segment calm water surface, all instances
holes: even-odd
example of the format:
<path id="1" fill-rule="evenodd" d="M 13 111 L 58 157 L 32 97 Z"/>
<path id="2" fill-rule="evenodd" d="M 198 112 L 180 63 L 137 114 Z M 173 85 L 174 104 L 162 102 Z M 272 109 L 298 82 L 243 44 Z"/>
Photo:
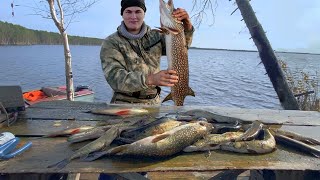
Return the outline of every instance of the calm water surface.
<path id="1" fill-rule="evenodd" d="M 263 66 L 260 62 L 257 52 L 244 52 L 228 51 L 206 50 L 189 50 L 190 82 L 190 87 L 196 92 L 196 97 L 187 97 L 185 101 L 185 105 L 203 105 L 232 107 L 251 108 L 260 108 L 281 109 L 280 105 L 275 92 Z M 45 86 L 55 86 L 65 84 L 63 46 L 0 46 L 0 85 L 20 85 L 24 91 L 35 89 Z M 112 90 L 106 82 L 102 72 L 99 55 L 100 46 L 71 46 L 72 60 L 72 65 L 75 85 L 90 85 L 93 89 L 95 93 L 95 101 L 100 102 L 109 102 L 112 95 Z M 276 55 L 286 62 L 292 70 L 297 72 L 301 70 L 308 72 L 311 76 L 320 77 L 316 73 L 320 68 L 320 55 L 310 55 L 300 54 L 280 53 Z M 166 56 L 161 59 L 161 68 L 165 69 L 167 66 Z M 163 87 L 162 98 L 168 94 L 171 89 Z M 164 104 L 167 105 L 173 105 L 172 101 Z"/>

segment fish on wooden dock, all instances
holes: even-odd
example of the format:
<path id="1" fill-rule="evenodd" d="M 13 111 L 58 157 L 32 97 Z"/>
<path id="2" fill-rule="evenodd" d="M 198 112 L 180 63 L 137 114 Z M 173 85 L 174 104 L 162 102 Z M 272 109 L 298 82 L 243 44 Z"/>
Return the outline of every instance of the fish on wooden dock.
<path id="1" fill-rule="evenodd" d="M 67 138 L 67 141 L 73 143 L 79 142 L 92 139 L 96 139 L 102 136 L 110 127 L 108 126 L 99 126 L 101 127 L 96 127 L 83 132 L 72 135 Z"/>
<path id="2" fill-rule="evenodd" d="M 183 151 L 186 152 L 205 151 L 214 150 L 220 149 L 220 144 L 234 141 L 240 137 L 245 133 L 242 132 L 225 132 L 227 133 L 219 134 L 210 134 L 201 139 L 195 143 L 185 148 Z"/>
<path id="3" fill-rule="evenodd" d="M 108 146 L 112 143 L 114 139 L 118 137 L 123 129 L 117 127 L 113 127 L 106 131 L 104 135 L 94 141 L 91 142 L 83 147 L 79 149 L 70 156 L 67 158 L 55 164 L 48 166 L 48 168 L 52 168 L 55 167 L 59 169 L 64 168 L 68 163 L 74 159 L 81 157 L 84 157 L 91 153 L 102 149 L 107 147 Z"/>
<path id="4" fill-rule="evenodd" d="M 85 158 L 86 161 L 92 161 L 97 159 L 105 155 L 120 156 L 127 156 L 150 157 L 157 158 L 170 156 L 175 154 L 181 151 L 186 147 L 192 144 L 206 135 L 212 131 L 212 124 L 205 122 L 197 122 L 193 123 L 190 123 L 183 125 L 177 127 L 171 130 L 161 134 L 148 137 L 135 142 L 134 143 L 118 146 L 108 150 L 94 153 Z"/>
<path id="5" fill-rule="evenodd" d="M 129 116 L 136 116 L 145 115 L 149 113 L 150 112 L 146 109 L 142 108 L 128 108 L 124 107 L 122 108 L 116 108 L 98 109 L 92 109 L 90 112 L 90 113 L 102 115 L 120 116 L 128 117 Z"/>
<path id="6" fill-rule="evenodd" d="M 257 136 L 262 129 L 263 127 L 263 123 L 261 123 L 261 122 L 257 120 L 253 122 L 250 126 L 245 132 L 246 133 L 242 133 L 244 134 L 235 140 L 236 141 L 248 141 L 252 140 L 257 137 Z"/>
<path id="7" fill-rule="evenodd" d="M 275 134 L 275 138 L 277 142 L 282 144 L 287 145 L 291 147 L 296 150 L 301 151 L 314 156 L 315 157 L 320 158 L 320 150 L 316 148 L 298 140 L 294 139 L 291 138 L 284 135 L 279 134 Z"/>
<path id="8" fill-rule="evenodd" d="M 49 133 L 49 134 L 43 136 L 40 138 L 45 138 L 61 136 L 65 136 L 77 134 L 94 128 L 94 126 L 82 126 L 80 127 L 73 128 L 69 128 L 62 130 L 58 131 Z"/>
<path id="9" fill-rule="evenodd" d="M 290 138 L 293 139 L 306 143 L 312 145 L 320 145 L 320 141 L 316 139 L 304 136 L 300 134 L 284 130 L 280 129 L 272 129 L 273 134 L 276 134 L 285 136 Z"/>
<path id="10" fill-rule="evenodd" d="M 185 97 L 189 95 L 195 96 L 194 92 L 189 86 L 189 72 L 188 57 L 188 53 L 186 41 L 183 24 L 182 22 L 175 19 L 172 15 L 174 8 L 173 1 L 169 0 L 167 4 L 164 0 L 159 0 L 160 4 L 160 18 L 161 26 L 160 30 L 165 34 L 166 52 L 167 57 L 168 61 L 168 70 L 175 70 L 179 79 L 178 83 L 173 86 L 170 93 L 163 101 L 164 102 L 169 100 L 173 100 L 176 106 L 183 106 Z"/>
<path id="11" fill-rule="evenodd" d="M 185 123 L 184 122 L 178 121 L 175 118 L 169 117 L 164 116 L 149 123 L 140 127 L 130 129 L 121 133 L 121 137 L 134 139 L 135 140 L 139 140 L 149 136 L 158 135 L 156 134 L 161 134 L 172 129 L 181 125 Z"/>
<path id="12" fill-rule="evenodd" d="M 194 119 L 204 118 L 207 119 L 208 122 L 215 123 L 236 123 L 236 122 L 240 123 L 244 123 L 244 122 L 248 123 L 250 122 L 251 124 L 251 121 L 246 121 L 243 119 L 238 118 L 234 117 L 231 117 L 220 114 L 215 113 L 202 109 L 193 109 L 191 110 L 186 111 L 182 112 L 179 112 L 179 115 L 182 116 L 190 116 Z"/>
<path id="13" fill-rule="evenodd" d="M 274 137 L 268 129 L 263 129 L 262 131 L 261 129 L 259 136 L 263 136 L 261 137 L 261 141 L 260 139 L 248 141 L 229 142 L 221 144 L 220 147 L 221 151 L 222 150 L 228 151 L 241 153 L 256 154 L 262 154 L 269 153 L 275 150 L 276 148 L 276 142 Z"/>

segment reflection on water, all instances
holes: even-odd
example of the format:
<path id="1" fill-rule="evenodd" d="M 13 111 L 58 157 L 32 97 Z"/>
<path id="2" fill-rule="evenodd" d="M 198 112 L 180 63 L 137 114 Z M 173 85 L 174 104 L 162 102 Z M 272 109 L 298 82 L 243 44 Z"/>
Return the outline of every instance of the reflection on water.
<path id="1" fill-rule="evenodd" d="M 263 66 L 260 62 L 257 52 L 216 51 L 210 50 L 195 50 L 191 49 L 189 53 L 190 79 L 190 87 L 196 92 L 196 97 L 187 97 L 185 101 L 185 105 L 200 105 L 221 106 L 251 108 L 266 108 L 279 109 L 281 108 L 275 92 Z M 21 85 L 24 90 L 35 89 L 44 86 L 52 86 L 65 84 L 63 46 L 8 46 L 6 47 L 0 47 L 0 85 Z M 106 82 L 102 72 L 99 55 L 100 46 L 71 46 L 73 72 L 75 85 L 90 85 L 95 92 L 95 101 L 104 102 L 109 102 L 113 92 Z M 320 55 L 315 55 L 280 53 L 278 56 L 288 64 L 290 68 L 294 71 L 302 70 L 307 72 L 311 75 L 315 75 L 315 72 L 320 69 Z M 161 59 L 161 68 L 165 69 L 167 66 L 166 56 Z M 169 93 L 170 88 L 163 88 L 162 99 Z M 165 105 L 172 105 L 172 102 L 166 102 Z"/>

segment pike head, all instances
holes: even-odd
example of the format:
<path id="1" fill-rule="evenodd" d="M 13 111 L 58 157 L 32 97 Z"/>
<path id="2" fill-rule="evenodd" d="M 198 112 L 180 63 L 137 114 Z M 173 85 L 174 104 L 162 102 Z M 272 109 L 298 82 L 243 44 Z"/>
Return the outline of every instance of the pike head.
<path id="1" fill-rule="evenodd" d="M 183 25 L 181 21 L 179 21 L 172 16 L 174 9 L 173 1 L 171 0 L 167 1 L 169 2 L 167 3 L 163 0 L 159 0 L 160 4 L 160 16 L 161 30 L 168 34 L 168 33 L 177 34 L 184 31 L 184 29 Z"/>

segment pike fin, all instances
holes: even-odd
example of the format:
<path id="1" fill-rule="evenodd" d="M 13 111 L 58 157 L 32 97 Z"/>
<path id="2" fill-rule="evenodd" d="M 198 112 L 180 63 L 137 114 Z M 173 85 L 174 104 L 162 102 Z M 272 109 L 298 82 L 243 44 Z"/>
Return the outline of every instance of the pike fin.
<path id="1" fill-rule="evenodd" d="M 172 93 L 168 94 L 162 102 L 169 101 L 170 100 L 174 100 L 172 98 L 172 94 L 170 94 Z"/>
<path id="2" fill-rule="evenodd" d="M 171 33 L 165 28 L 161 27 L 155 27 L 158 28 L 154 30 L 157 31 L 162 34 L 167 34 L 167 35 Z"/>
<path id="3" fill-rule="evenodd" d="M 194 97 L 195 97 L 195 93 L 189 86 L 188 90 L 188 94 L 186 94 Z"/>
<path id="4" fill-rule="evenodd" d="M 120 153 L 126 150 L 130 144 L 126 144 L 128 145 L 124 145 L 118 146 L 107 151 L 106 154 L 110 154 L 111 155 L 115 154 Z"/>
<path id="5" fill-rule="evenodd" d="M 160 135 L 156 137 L 152 140 L 152 143 L 155 143 L 168 137 L 169 136 L 171 135 L 168 134 L 164 134 Z"/>
<path id="6" fill-rule="evenodd" d="M 71 135 L 76 134 L 80 132 L 80 128 L 78 128 L 70 132 Z"/>
<path id="7" fill-rule="evenodd" d="M 162 29 L 164 29 L 167 34 L 171 33 L 175 35 L 179 34 L 180 33 L 179 30 L 172 28 L 163 26 Z"/>
<path id="8" fill-rule="evenodd" d="M 124 109 L 126 110 L 121 110 L 115 113 L 115 114 L 119 116 L 128 115 L 130 114 L 130 110 L 128 109 Z"/>

